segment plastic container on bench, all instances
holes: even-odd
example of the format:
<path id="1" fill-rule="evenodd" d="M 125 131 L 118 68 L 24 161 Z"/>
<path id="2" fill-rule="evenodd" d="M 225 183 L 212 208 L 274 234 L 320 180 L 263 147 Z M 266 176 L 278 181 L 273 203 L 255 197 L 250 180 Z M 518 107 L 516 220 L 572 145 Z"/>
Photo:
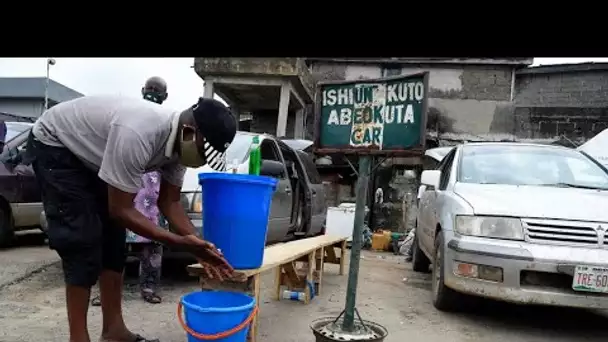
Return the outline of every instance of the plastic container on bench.
<path id="1" fill-rule="evenodd" d="M 213 340 L 219 342 L 245 342 L 251 322 L 257 313 L 256 300 L 247 295 L 234 292 L 220 291 L 199 291 L 183 296 L 178 307 L 178 318 L 182 326 L 187 333 L 189 342 L 196 342 Z M 185 314 L 185 321 L 182 315 Z"/>
<path id="2" fill-rule="evenodd" d="M 222 252 L 229 263 L 236 269 L 253 269 L 258 268 L 262 265 L 272 196 L 276 189 L 277 179 L 271 177 L 239 174 L 221 173 L 199 173 L 199 183 L 202 187 L 203 208 L 202 213 L 204 239 L 216 245 Z"/>

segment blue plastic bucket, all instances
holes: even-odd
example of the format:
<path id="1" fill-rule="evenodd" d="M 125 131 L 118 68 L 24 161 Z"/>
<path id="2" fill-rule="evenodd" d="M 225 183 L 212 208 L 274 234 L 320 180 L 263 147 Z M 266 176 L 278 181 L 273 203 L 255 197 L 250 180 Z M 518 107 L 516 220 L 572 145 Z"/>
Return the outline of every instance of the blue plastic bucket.
<path id="1" fill-rule="evenodd" d="M 211 340 L 220 342 L 245 342 L 251 321 L 257 312 L 254 312 L 256 302 L 253 297 L 240 293 L 224 291 L 200 291 L 188 294 L 182 297 L 180 303 L 178 311 L 179 319 L 188 336 L 188 342 L 194 342 L 207 341 Z M 182 317 L 182 307 L 185 318 L 185 322 Z M 240 330 L 234 331 L 232 330 L 243 326 Z"/>
<path id="2" fill-rule="evenodd" d="M 258 268 L 262 265 L 272 196 L 276 189 L 277 179 L 269 177 L 239 174 L 219 173 L 199 173 L 199 183 L 202 187 L 203 209 L 203 233 L 204 239 L 216 245 L 222 252 L 229 263 L 236 269 L 253 269 Z"/>

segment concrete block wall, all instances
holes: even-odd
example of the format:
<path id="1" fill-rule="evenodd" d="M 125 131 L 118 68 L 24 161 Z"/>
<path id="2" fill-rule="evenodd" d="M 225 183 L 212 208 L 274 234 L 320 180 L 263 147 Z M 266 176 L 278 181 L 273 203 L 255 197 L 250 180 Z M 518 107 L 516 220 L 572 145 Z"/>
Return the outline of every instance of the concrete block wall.
<path id="1" fill-rule="evenodd" d="M 260 133 L 267 133 L 272 135 L 276 135 L 276 131 L 278 116 L 277 110 L 256 110 L 258 111 L 253 111 L 252 115 L 251 132 Z M 295 111 L 289 111 L 287 119 L 286 130 L 286 137 L 293 138 L 294 134 L 295 126 Z"/>
<path id="2" fill-rule="evenodd" d="M 563 66 L 531 68 L 517 73 L 514 119 L 518 123 L 515 133 L 519 138 L 544 139 L 553 139 L 563 135 L 571 139 L 586 140 L 608 127 L 608 68 L 584 68 L 580 65 L 567 67 Z"/>

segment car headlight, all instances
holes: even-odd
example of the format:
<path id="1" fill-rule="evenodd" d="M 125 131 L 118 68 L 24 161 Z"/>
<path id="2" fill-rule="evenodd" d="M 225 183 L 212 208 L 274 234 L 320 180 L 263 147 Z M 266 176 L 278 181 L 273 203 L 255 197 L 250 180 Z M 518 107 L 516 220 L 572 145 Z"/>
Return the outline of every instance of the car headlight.
<path id="1" fill-rule="evenodd" d="M 462 235 L 514 240 L 524 240 L 523 226 L 521 220 L 516 218 L 498 217 L 469 216 L 457 215 L 455 223 L 455 231 Z"/>

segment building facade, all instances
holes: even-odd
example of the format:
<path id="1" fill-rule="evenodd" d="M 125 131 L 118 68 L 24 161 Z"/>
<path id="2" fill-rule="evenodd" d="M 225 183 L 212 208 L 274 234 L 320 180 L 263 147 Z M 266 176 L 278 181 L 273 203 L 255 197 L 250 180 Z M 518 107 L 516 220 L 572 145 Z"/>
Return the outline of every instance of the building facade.
<path id="1" fill-rule="evenodd" d="M 433 58 L 395 58 L 307 58 L 314 81 L 352 80 L 361 80 L 419 73 L 425 71 L 429 72 L 428 116 L 427 125 L 427 147 L 467 140 L 499 140 L 512 136 L 512 126 L 504 124 L 500 121 L 504 115 L 512 115 L 517 71 L 533 63 L 532 57 L 493 59 Z M 373 228 L 385 228 L 403 232 L 412 228 L 415 220 L 415 200 L 422 161 L 417 158 L 393 158 L 382 163 L 371 176 L 370 185 L 369 203 L 371 207 L 370 223 Z M 334 184 L 328 186 L 329 196 L 336 203 L 352 200 L 354 181 L 349 184 Z M 382 189 L 384 199 L 381 204 L 372 204 L 373 194 L 378 188 Z M 311 136 L 315 129 L 313 113 L 309 112 L 306 129 Z"/>
<path id="2" fill-rule="evenodd" d="M 15 121 L 34 121 L 43 113 L 44 109 L 45 96 L 46 78 L 42 77 L 36 78 L 0 78 L 0 119 Z M 49 80 L 48 87 L 48 104 L 49 108 L 59 103 L 83 96 L 83 94 L 52 80 Z"/>
<path id="3" fill-rule="evenodd" d="M 446 140 L 485 140 L 492 136 L 490 140 L 502 139 L 511 134 L 511 127 L 500 125 L 502 117 L 514 98 L 517 71 L 533 63 L 533 57 L 491 59 L 487 58 L 410 58 L 395 57 L 391 58 L 307 58 L 313 76 L 316 81 L 370 79 L 391 76 L 412 74 L 425 71 L 429 72 L 429 95 L 427 128 L 431 137 L 440 137 Z M 309 119 L 307 130 L 313 130 L 312 124 L 315 120 Z"/>
<path id="4" fill-rule="evenodd" d="M 518 71 L 516 79 L 516 95 L 514 100 L 513 125 L 514 133 L 519 139 L 552 140 L 563 138 L 579 144 L 595 135 L 608 127 L 608 63 L 583 63 L 579 64 L 550 65 L 527 68 Z"/>

